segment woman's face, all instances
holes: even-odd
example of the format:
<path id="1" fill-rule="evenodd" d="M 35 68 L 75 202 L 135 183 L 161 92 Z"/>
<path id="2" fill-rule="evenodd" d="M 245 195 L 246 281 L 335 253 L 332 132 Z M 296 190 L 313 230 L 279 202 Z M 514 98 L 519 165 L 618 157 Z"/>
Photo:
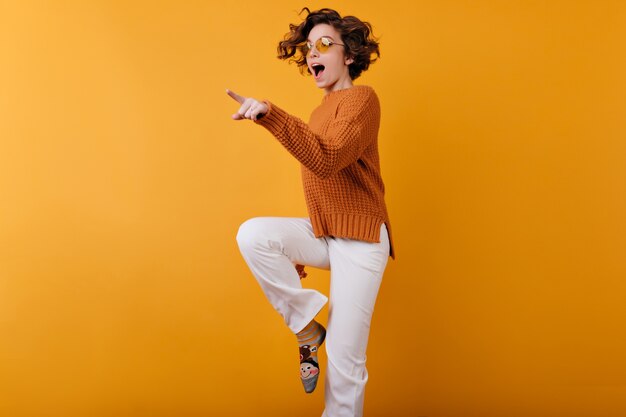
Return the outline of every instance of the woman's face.
<path id="1" fill-rule="evenodd" d="M 319 88 L 324 88 L 327 93 L 331 91 L 352 87 L 352 80 L 350 79 L 348 67 L 353 61 L 352 59 L 346 59 L 344 47 L 335 43 L 343 44 L 340 33 L 332 26 L 327 24 L 318 24 L 311 29 L 308 38 L 309 43 L 315 44 L 322 37 L 327 37 L 333 42 L 326 52 L 322 53 L 314 46 L 308 51 L 306 58 L 308 67 L 316 83 Z M 320 64 L 323 65 L 323 70 L 316 69 Z"/>

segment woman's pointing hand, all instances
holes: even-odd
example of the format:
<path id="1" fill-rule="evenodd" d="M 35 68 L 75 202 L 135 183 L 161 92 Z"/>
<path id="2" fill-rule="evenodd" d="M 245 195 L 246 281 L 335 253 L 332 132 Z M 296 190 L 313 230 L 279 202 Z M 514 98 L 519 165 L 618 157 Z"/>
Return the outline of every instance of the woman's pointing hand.
<path id="1" fill-rule="evenodd" d="M 226 88 L 226 93 L 241 105 L 237 113 L 231 115 L 232 119 L 237 120 L 249 119 L 253 121 L 259 119 L 265 115 L 269 110 L 268 106 L 264 103 L 260 102 L 253 98 L 248 98 L 241 96 L 234 92 Z"/>

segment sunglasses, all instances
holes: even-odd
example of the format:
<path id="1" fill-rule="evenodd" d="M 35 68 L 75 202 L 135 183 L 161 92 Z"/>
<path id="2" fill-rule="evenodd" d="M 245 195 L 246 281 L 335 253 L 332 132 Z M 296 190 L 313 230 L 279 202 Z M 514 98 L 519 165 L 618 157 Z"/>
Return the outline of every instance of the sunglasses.
<path id="1" fill-rule="evenodd" d="M 302 51 L 304 55 L 308 55 L 311 49 L 315 46 L 316 50 L 322 54 L 327 52 L 331 46 L 335 44 L 338 45 L 344 46 L 346 45 L 335 42 L 330 38 L 325 36 L 321 36 L 315 43 L 308 41 L 302 47 Z"/>

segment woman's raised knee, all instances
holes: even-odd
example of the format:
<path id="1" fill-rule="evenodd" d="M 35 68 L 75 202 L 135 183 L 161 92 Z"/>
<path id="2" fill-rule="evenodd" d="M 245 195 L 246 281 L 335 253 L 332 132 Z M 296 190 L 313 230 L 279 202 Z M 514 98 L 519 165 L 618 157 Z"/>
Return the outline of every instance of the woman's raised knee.
<path id="1" fill-rule="evenodd" d="M 257 234 L 256 219 L 258 218 L 252 218 L 243 222 L 239 227 L 236 237 L 237 242 L 240 247 L 249 245 L 251 243 L 255 240 L 255 235 Z"/>
<path id="2" fill-rule="evenodd" d="M 254 217 L 243 222 L 239 227 L 236 239 L 240 248 L 245 247 L 250 247 L 258 244 L 260 238 L 264 236 L 267 224 L 267 220 L 262 217 Z"/>

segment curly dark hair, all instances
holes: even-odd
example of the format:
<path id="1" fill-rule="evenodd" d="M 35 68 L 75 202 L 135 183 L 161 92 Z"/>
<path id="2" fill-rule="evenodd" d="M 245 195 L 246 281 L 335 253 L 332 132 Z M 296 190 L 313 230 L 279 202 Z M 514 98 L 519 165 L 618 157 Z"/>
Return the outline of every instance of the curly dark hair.
<path id="1" fill-rule="evenodd" d="M 363 21 L 354 16 L 346 16 L 342 18 L 338 12 L 332 9 L 324 8 L 312 12 L 305 6 L 298 14 L 306 10 L 308 14 L 303 22 L 298 25 L 290 24 L 290 32 L 286 33 L 283 41 L 279 42 L 277 50 L 279 59 L 288 60 L 297 64 L 301 73 L 311 74 L 306 61 L 307 52 L 305 47 L 310 31 L 318 24 L 328 24 L 332 26 L 340 33 L 346 56 L 354 60 L 349 66 L 349 74 L 352 80 L 358 78 L 362 72 L 368 69 L 370 64 L 376 61 L 380 56 L 378 38 L 374 37 L 371 24 Z M 371 57 L 376 54 L 376 58 Z"/>

